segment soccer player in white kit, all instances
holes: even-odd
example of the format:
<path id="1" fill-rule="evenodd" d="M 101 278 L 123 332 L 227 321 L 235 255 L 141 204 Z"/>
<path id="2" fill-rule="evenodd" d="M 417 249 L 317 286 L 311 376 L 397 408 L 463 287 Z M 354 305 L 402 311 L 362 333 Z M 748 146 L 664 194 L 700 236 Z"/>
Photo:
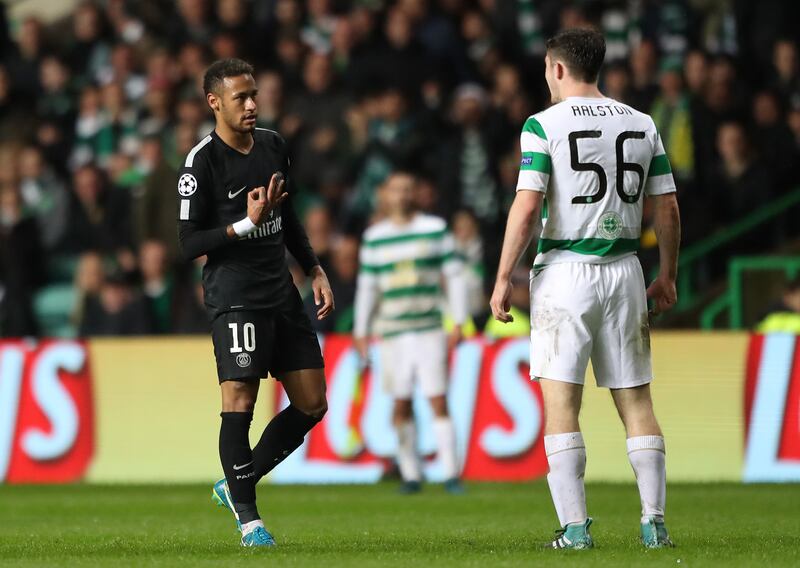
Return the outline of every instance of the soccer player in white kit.
<path id="1" fill-rule="evenodd" d="M 355 303 L 354 342 L 363 359 L 367 357 L 367 342 L 373 317 L 377 311 L 376 330 L 381 337 L 380 346 L 381 371 L 384 387 L 394 399 L 393 421 L 398 437 L 397 461 L 403 481 L 401 492 L 408 494 L 421 490 L 422 473 L 416 449 L 417 437 L 412 411 L 412 398 L 416 382 L 430 403 L 434 416 L 434 430 L 447 491 L 456 494 L 464 492 L 459 477 L 454 426 L 447 409 L 447 353 L 461 340 L 461 328 L 467 317 L 467 283 L 463 273 L 463 263 L 455 254 L 453 238 L 443 219 L 415 211 L 415 178 L 410 174 L 398 172 L 389 176 L 381 190 L 387 217 L 365 230 L 360 253 L 360 264 Z M 444 336 L 441 308 L 444 300 L 443 285 L 455 326 L 449 337 Z"/>
<path id="2" fill-rule="evenodd" d="M 548 41 L 544 72 L 554 106 L 527 119 L 521 135 L 522 157 L 516 196 L 509 215 L 491 307 L 496 320 L 509 322 L 510 275 L 530 241 L 540 215 L 544 221 L 531 276 L 531 377 L 540 380 L 545 412 L 545 448 L 549 466 L 548 481 L 561 529 L 552 547 L 582 549 L 592 547 L 584 490 L 586 451 L 578 420 L 586 368 L 590 358 L 598 386 L 609 388 L 626 431 L 628 455 L 638 484 L 642 508 L 640 532 L 645 547 L 656 548 L 672 545 L 664 524 L 666 485 L 664 438 L 653 412 L 649 384 L 652 378 L 647 297 L 654 301 L 654 314 L 670 309 L 676 302 L 676 279 L 680 226 L 673 176 L 660 138 L 651 117 L 602 95 L 596 81 L 606 52 L 603 36 L 595 30 L 564 30 Z M 636 252 L 639 245 L 644 197 L 652 202 L 660 256 L 660 273 L 647 290 Z"/>

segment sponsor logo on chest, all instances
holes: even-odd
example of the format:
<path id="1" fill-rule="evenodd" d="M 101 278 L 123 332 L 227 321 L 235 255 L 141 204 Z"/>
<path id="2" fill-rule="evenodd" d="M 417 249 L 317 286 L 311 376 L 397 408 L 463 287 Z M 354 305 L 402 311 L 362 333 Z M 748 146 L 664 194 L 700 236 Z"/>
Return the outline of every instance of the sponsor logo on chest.
<path id="1" fill-rule="evenodd" d="M 270 212 L 269 218 L 265 221 L 252 233 L 244 237 L 240 237 L 240 240 L 264 238 L 277 233 L 282 230 L 282 218 L 281 214 L 275 215 L 274 210 Z"/>

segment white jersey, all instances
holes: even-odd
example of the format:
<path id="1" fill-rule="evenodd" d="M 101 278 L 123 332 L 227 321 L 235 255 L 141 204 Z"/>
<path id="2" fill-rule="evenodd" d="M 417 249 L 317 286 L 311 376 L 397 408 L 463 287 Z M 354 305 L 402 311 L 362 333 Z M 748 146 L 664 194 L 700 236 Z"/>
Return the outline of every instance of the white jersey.
<path id="1" fill-rule="evenodd" d="M 442 328 L 443 280 L 447 286 L 446 290 L 454 320 L 460 325 L 466 318 L 466 285 L 463 276 L 463 262 L 454 250 L 454 240 L 443 219 L 428 214 L 416 214 L 407 224 L 399 225 L 387 219 L 377 223 L 365 231 L 360 252 L 360 265 L 355 306 L 355 336 L 362 337 L 368 334 L 373 310 L 377 307 L 377 332 L 384 337 Z"/>
<path id="2" fill-rule="evenodd" d="M 642 223 L 643 195 L 659 195 L 676 191 L 670 165 L 659 135 L 651 117 L 613 99 L 571 97 L 529 118 L 525 123 L 521 137 L 522 156 L 517 189 L 544 192 L 543 226 L 534 267 L 541 268 L 549 264 L 566 262 L 603 263 L 634 254 L 638 250 Z"/>

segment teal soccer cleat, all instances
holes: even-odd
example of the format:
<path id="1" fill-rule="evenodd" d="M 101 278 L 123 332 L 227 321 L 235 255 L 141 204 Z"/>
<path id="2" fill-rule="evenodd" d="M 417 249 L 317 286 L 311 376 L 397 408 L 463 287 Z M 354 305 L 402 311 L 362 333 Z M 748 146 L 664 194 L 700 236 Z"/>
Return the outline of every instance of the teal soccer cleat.
<path id="1" fill-rule="evenodd" d="M 593 521 L 590 517 L 584 523 L 576 524 L 569 524 L 564 528 L 556 531 L 557 537 L 547 548 L 562 549 L 584 550 L 594 548 L 593 540 L 589 532 L 589 528 Z"/>
<path id="2" fill-rule="evenodd" d="M 402 495 L 414 495 L 420 493 L 422 490 L 422 486 L 421 482 L 417 481 L 404 481 L 398 489 L 398 493 Z"/>
<path id="3" fill-rule="evenodd" d="M 241 541 L 241 546 L 246 547 L 271 547 L 276 546 L 275 540 L 272 536 L 263 526 L 259 526 L 250 532 L 242 536 Z"/>
<path id="4" fill-rule="evenodd" d="M 641 523 L 640 528 L 642 542 L 647 549 L 670 548 L 675 546 L 670 537 L 663 521 L 659 521 L 654 517 L 648 517 L 646 522 Z"/>
<path id="5" fill-rule="evenodd" d="M 222 478 L 214 484 L 212 491 L 212 500 L 218 507 L 226 507 L 236 518 L 238 531 L 241 531 L 241 524 L 238 520 L 238 516 L 234 510 L 232 498 L 229 491 L 226 479 Z"/>
<path id="6" fill-rule="evenodd" d="M 466 491 L 459 478 L 451 478 L 444 482 L 443 486 L 446 492 L 452 495 L 465 495 Z"/>

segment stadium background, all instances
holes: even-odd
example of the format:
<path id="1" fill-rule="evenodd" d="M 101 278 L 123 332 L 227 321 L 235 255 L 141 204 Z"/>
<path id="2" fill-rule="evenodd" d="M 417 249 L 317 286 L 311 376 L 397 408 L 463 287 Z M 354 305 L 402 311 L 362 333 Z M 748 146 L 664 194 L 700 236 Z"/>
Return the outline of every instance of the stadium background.
<path id="1" fill-rule="evenodd" d="M 659 331 L 654 336 L 657 408 L 669 440 L 671 480 L 800 480 L 800 360 L 794 338 L 746 332 L 771 313 L 781 314 L 781 331 L 800 331 L 796 292 L 784 285 L 798 274 L 798 153 L 800 149 L 800 70 L 797 53 L 797 2 L 657 1 L 418 0 L 341 2 L 330 0 L 89 2 L 21 0 L 0 6 L 0 331 L 0 470 L 0 480 L 13 483 L 76 481 L 207 481 L 217 477 L 214 370 L 197 264 L 180 260 L 175 231 L 175 173 L 183 155 L 213 126 L 199 86 L 205 65 L 219 57 L 240 56 L 256 64 L 260 125 L 279 130 L 291 146 L 293 187 L 310 239 L 331 279 L 338 306 L 335 317 L 319 326 L 328 364 L 332 410 L 304 447 L 272 475 L 273 482 L 376 481 L 387 467 L 394 442 L 385 398 L 369 375 L 359 382 L 349 341 L 360 231 L 379 213 L 378 186 L 391 170 L 404 167 L 420 175 L 420 207 L 447 217 L 470 268 L 472 335 L 452 356 L 453 405 L 467 479 L 524 480 L 544 475 L 538 387 L 526 381 L 526 318 L 499 332 L 488 319 L 486 298 L 519 165 L 518 133 L 526 117 L 548 104 L 542 69 L 543 39 L 563 26 L 597 25 L 607 34 L 609 60 L 600 82 L 606 94 L 652 114 L 664 139 L 679 189 L 684 232 L 680 306 L 656 325 L 663 328 L 736 327 L 738 332 Z M 591 480 L 630 480 L 617 418 L 604 392 L 588 389 L 585 416 L 593 456 L 586 476 Z M 640 257 L 648 273 L 658 258 L 652 231 L 645 230 Z M 277 389 L 267 389 L 258 412 L 267 417 L 282 403 Z M 294 268 L 295 283 L 308 298 L 304 276 Z M 524 313 L 528 296 L 522 293 L 513 306 Z M 428 454 L 433 446 L 423 430 L 421 449 Z M 435 460 L 427 473 L 436 480 Z"/>

